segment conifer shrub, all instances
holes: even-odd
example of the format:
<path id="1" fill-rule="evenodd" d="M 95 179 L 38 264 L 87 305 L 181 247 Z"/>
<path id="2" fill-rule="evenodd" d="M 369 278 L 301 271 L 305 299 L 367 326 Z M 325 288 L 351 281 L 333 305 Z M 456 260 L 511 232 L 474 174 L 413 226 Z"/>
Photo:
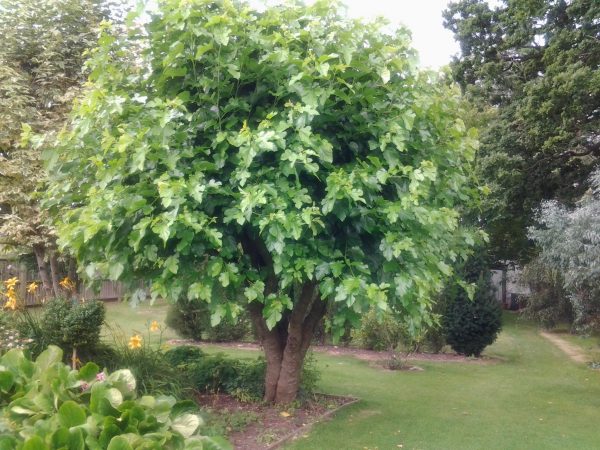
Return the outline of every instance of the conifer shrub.
<path id="1" fill-rule="evenodd" d="M 461 288 L 452 289 L 455 294 L 449 303 L 443 318 L 443 325 L 446 341 L 457 353 L 469 356 L 479 357 L 484 349 L 495 341 L 501 328 L 501 318 L 502 312 L 500 304 L 495 297 L 489 274 L 482 272 L 476 286 L 476 290 L 473 299 L 469 299 L 467 293 Z"/>

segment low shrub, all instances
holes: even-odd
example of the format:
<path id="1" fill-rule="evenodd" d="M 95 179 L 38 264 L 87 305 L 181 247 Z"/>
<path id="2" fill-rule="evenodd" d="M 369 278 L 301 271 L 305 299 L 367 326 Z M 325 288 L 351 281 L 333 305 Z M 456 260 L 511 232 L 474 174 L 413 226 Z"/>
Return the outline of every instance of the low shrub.
<path id="1" fill-rule="evenodd" d="M 17 312 L 17 327 L 21 335 L 32 340 L 31 350 L 34 355 L 38 354 L 49 345 L 55 345 L 61 347 L 67 354 L 80 359 L 84 359 L 92 356 L 100 342 L 100 335 L 105 316 L 105 307 L 103 302 L 95 300 L 90 300 L 83 302 L 74 299 L 54 298 L 45 304 L 40 314 L 33 314 L 27 309 Z"/>
<path id="2" fill-rule="evenodd" d="M 0 358 L 0 406 L 2 410 L 0 421 L 0 449 L 99 449 L 122 450 L 145 449 L 231 449 L 230 445 L 222 438 L 201 436 L 199 431 L 204 422 L 197 413 L 196 405 L 190 401 L 179 402 L 172 396 L 144 396 L 140 398 L 136 396 L 136 380 L 130 370 L 118 370 L 112 373 L 101 372 L 96 364 L 88 363 L 79 370 L 72 370 L 62 362 L 63 353 L 59 347 L 51 346 L 32 362 L 22 351 L 13 349 Z"/>
<path id="3" fill-rule="evenodd" d="M 140 394 L 157 393 L 174 395 L 179 398 L 184 390 L 189 386 L 185 375 L 176 369 L 176 365 L 172 364 L 167 357 L 162 345 L 162 329 L 157 329 L 153 332 L 149 326 L 146 335 L 136 334 L 132 336 L 127 336 L 120 329 L 110 328 L 111 342 L 105 354 L 98 352 L 95 361 L 111 370 L 117 368 L 128 368 L 138 380 L 137 389 Z M 154 343 L 151 338 L 153 334 L 158 334 Z"/>
<path id="4" fill-rule="evenodd" d="M 210 322 L 210 311 L 207 303 L 203 301 L 194 301 L 182 300 L 169 306 L 165 322 L 171 328 L 177 332 L 181 337 L 198 341 L 203 340 L 218 342 L 227 342 L 238 341 L 243 339 L 250 335 L 251 331 L 251 327 L 249 322 L 245 317 L 240 317 L 235 321 L 225 318 L 217 325 L 213 327 Z"/>
<path id="5" fill-rule="evenodd" d="M 410 342 L 409 334 L 405 326 L 390 313 L 378 314 L 376 310 L 372 309 L 362 318 L 360 327 L 353 332 L 353 343 L 362 348 L 372 350 L 392 350 L 397 348 L 402 342 L 406 343 Z"/>
<path id="6" fill-rule="evenodd" d="M 224 393 L 232 395 L 242 401 L 258 401 L 262 399 L 264 394 L 264 382 L 266 367 L 266 363 L 263 357 L 253 360 L 241 360 L 228 357 L 224 354 L 220 353 L 212 355 L 206 355 L 196 347 L 190 346 L 180 346 L 165 352 L 165 359 L 174 364 L 179 373 L 183 373 L 188 383 L 195 389 L 202 392 L 219 393 Z M 305 359 L 301 377 L 300 396 L 313 394 L 320 375 L 316 367 L 314 358 L 310 353 Z"/>

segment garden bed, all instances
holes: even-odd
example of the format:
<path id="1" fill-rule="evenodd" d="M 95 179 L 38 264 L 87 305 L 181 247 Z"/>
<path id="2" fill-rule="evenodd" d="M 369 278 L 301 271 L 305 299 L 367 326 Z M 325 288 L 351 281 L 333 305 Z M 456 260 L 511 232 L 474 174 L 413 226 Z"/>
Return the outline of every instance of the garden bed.
<path id="1" fill-rule="evenodd" d="M 315 352 L 335 356 L 350 356 L 359 359 L 372 362 L 379 362 L 388 360 L 391 354 L 386 351 L 377 351 L 348 347 L 328 345 L 314 345 L 309 348 Z M 457 362 L 462 363 L 485 364 L 500 362 L 502 358 L 485 356 L 475 357 L 468 357 L 454 353 L 426 353 L 418 352 L 409 354 L 403 358 L 409 361 L 440 362 Z M 167 341 L 172 345 L 193 345 L 203 347 L 208 346 L 217 348 L 260 351 L 262 348 L 259 344 L 250 342 L 209 342 L 178 339 L 174 339 Z"/>
<path id="2" fill-rule="evenodd" d="M 355 397 L 345 397 L 322 394 L 316 394 L 311 400 L 303 402 L 300 406 L 285 409 L 279 406 L 241 402 L 230 395 L 216 394 L 199 394 L 197 398 L 201 406 L 212 416 L 214 421 L 219 422 L 223 425 L 230 441 L 236 450 L 268 450 L 278 448 L 285 443 L 298 437 L 305 435 L 313 425 L 329 418 L 342 408 L 358 401 Z"/>

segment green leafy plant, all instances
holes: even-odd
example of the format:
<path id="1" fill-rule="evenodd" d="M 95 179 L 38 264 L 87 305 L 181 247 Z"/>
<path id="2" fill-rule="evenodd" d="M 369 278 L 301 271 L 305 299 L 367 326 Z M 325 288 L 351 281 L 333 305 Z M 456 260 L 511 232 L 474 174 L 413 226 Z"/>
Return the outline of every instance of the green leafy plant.
<path id="1" fill-rule="evenodd" d="M 70 251 L 90 278 L 106 277 L 139 287 L 139 279 L 148 280 L 152 298 L 203 300 L 209 307 L 212 325 L 247 313 L 254 324 L 266 354 L 265 401 L 289 404 L 297 397 L 302 365 L 317 326 L 330 304 L 337 304 L 332 325 L 334 338 L 371 308 L 395 310 L 411 327 L 431 321 L 431 300 L 451 274 L 453 261 L 467 256 L 477 234 L 460 226 L 461 209 L 476 202 L 480 192 L 470 174 L 478 143 L 476 131 L 464 126 L 458 90 L 436 74 L 417 70 L 417 59 L 406 30 L 386 34 L 383 22 L 364 23 L 345 18 L 338 2 L 320 0 L 309 6 L 296 0 L 258 12 L 242 1 L 170 0 L 161 2 L 145 29 L 132 29 L 125 37 L 106 28 L 88 63 L 90 82 L 84 97 L 77 102 L 70 124 L 47 157 L 50 176 L 47 207 L 55 213 L 62 248 Z M 132 298 L 146 298 L 139 290 Z"/>
<path id="2" fill-rule="evenodd" d="M 250 325 L 246 317 L 242 316 L 234 318 L 225 318 L 219 323 L 213 326 L 211 323 L 211 313 L 209 305 L 205 301 L 181 300 L 169 306 L 165 321 L 168 326 L 173 329 L 182 337 L 197 340 L 203 340 L 219 342 L 225 342 L 238 341 L 247 337 L 250 333 Z"/>
<path id="3" fill-rule="evenodd" d="M 403 342 L 408 342 L 410 338 L 406 326 L 399 320 L 390 313 L 381 313 L 374 309 L 363 316 L 360 328 L 354 330 L 353 337 L 353 343 L 362 348 L 373 350 L 394 350 Z"/>
<path id="4" fill-rule="evenodd" d="M 105 316 L 105 307 L 103 302 L 95 300 L 81 301 L 75 299 L 55 298 L 45 303 L 39 322 L 43 345 L 56 345 L 72 354 L 73 365 L 80 356 L 92 354 L 95 348 L 99 343 L 101 331 Z"/>
<path id="5" fill-rule="evenodd" d="M 460 288 L 453 290 L 454 296 L 448 301 L 448 305 L 442 320 L 447 343 L 459 354 L 479 357 L 483 349 L 494 342 L 501 328 L 501 322 L 502 312 L 500 304 L 496 298 L 490 280 L 489 273 L 482 273 L 477 283 L 474 298 L 470 299 L 464 289 Z"/>
<path id="6" fill-rule="evenodd" d="M 143 335 L 136 334 L 132 336 L 125 335 L 123 331 L 117 328 L 109 328 L 110 338 L 110 351 L 96 361 L 111 369 L 120 368 L 126 368 L 132 372 L 137 381 L 137 389 L 140 394 L 154 394 L 158 393 L 174 395 L 180 397 L 183 390 L 189 387 L 185 374 L 177 370 L 176 365 L 171 362 L 166 355 L 162 337 L 162 328 L 152 332 L 148 326 L 147 332 Z M 152 337 L 158 337 L 154 341 Z"/>
<path id="7" fill-rule="evenodd" d="M 205 448 L 226 449 L 231 448 L 223 439 L 201 436 L 198 431 L 203 423 L 192 402 L 178 402 L 171 396 L 145 396 L 138 398 L 136 394 L 136 379 L 129 370 L 118 370 L 112 373 L 101 372 L 96 364 L 88 363 L 79 370 L 72 370 L 62 362 L 62 349 L 51 345 L 33 362 L 20 350 L 11 350 L 0 358 L 0 393 L 2 413 L 0 420 L 0 448 L 23 450 L 65 449 L 69 450 L 84 449 L 130 450 L 137 449 L 201 449 Z"/>
<path id="8" fill-rule="evenodd" d="M 195 346 L 179 346 L 167 351 L 164 356 L 167 361 L 174 366 L 185 379 L 188 385 L 201 392 L 230 394 L 240 400 L 254 402 L 260 400 L 264 394 L 264 380 L 266 365 L 264 358 L 259 358 L 255 360 L 242 360 L 229 357 L 222 353 L 207 355 Z M 301 374 L 300 393 L 304 396 L 308 396 L 314 393 L 320 376 L 315 360 L 312 354 L 305 359 Z"/>

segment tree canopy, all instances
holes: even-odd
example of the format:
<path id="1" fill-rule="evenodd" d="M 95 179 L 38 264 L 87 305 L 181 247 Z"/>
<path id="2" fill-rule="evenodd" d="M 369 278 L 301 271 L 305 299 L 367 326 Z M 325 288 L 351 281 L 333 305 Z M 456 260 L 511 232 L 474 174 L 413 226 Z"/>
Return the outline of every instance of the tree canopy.
<path id="1" fill-rule="evenodd" d="M 77 102 L 70 128 L 64 132 L 48 162 L 51 175 L 48 204 L 56 211 L 61 242 L 74 253 L 88 277 L 127 281 L 150 280 L 152 297 L 197 299 L 210 305 L 213 322 L 248 311 L 261 337 L 267 358 L 266 401 L 290 402 L 296 395 L 299 371 L 314 330 L 329 304 L 334 313 L 334 327 L 340 330 L 346 321 L 355 321 L 370 307 L 398 312 L 413 328 L 430 321 L 431 300 L 452 272 L 453 261 L 466 257 L 474 240 L 473 232 L 460 227 L 460 209 L 478 197 L 470 169 L 477 147 L 476 134 L 459 119 L 459 91 L 433 73 L 418 71 L 408 33 L 402 29 L 390 35 L 382 32 L 382 22 L 365 23 L 344 18 L 335 2 L 321 1 L 307 7 L 296 1 L 259 12 L 238 1 L 165 0 L 145 29 L 132 29 L 126 40 L 105 31 L 88 64 L 92 76 L 85 96 Z"/>
<path id="2" fill-rule="evenodd" d="M 587 189 L 586 180 L 600 157 L 600 70 L 600 22 L 600 4 L 593 0 L 551 0 L 503 1 L 492 4 L 484 0 L 464 0 L 451 3 L 444 14 L 447 28 L 453 31 L 461 47 L 461 54 L 451 65 L 454 77 L 479 110 L 490 118 L 481 129 L 482 148 L 478 160 L 478 172 L 492 190 L 483 215 L 496 259 L 527 259 L 531 246 L 527 239 L 526 230 L 533 222 L 533 211 L 544 200 L 555 199 L 571 204 Z"/>

